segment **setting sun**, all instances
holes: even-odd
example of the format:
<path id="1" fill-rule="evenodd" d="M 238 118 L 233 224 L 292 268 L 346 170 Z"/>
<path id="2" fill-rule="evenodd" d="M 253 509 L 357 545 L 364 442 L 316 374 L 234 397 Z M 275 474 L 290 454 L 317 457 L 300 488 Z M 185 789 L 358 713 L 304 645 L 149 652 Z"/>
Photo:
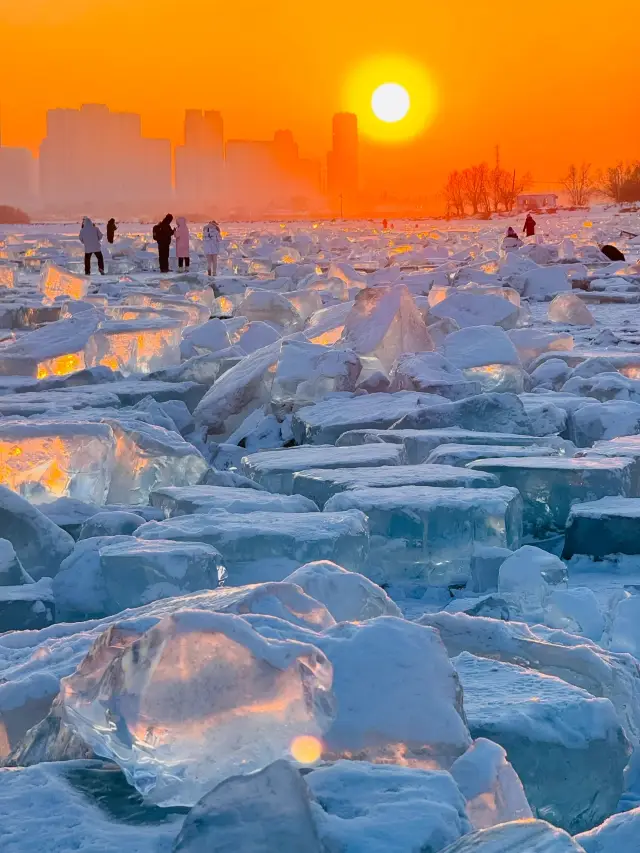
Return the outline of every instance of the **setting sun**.
<path id="1" fill-rule="evenodd" d="M 418 137 L 433 123 L 437 110 L 437 100 L 436 89 L 427 69 L 422 63 L 406 56 L 398 55 L 382 56 L 378 55 L 371 57 L 353 69 L 346 79 L 342 108 L 357 115 L 360 130 L 363 135 L 375 141 L 391 143 L 401 143 Z"/>
<path id="2" fill-rule="evenodd" d="M 373 94 L 371 103 L 373 111 L 377 118 L 384 122 L 393 123 L 403 120 L 407 115 L 411 106 L 411 102 L 409 94 L 404 87 L 396 83 L 385 83 L 377 88 Z"/>

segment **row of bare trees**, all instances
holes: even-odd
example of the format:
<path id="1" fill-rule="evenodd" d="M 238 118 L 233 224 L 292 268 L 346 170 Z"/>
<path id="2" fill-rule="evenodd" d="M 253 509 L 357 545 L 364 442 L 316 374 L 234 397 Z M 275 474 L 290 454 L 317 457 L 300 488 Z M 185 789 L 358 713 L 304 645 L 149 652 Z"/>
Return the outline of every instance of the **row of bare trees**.
<path id="1" fill-rule="evenodd" d="M 507 212 L 514 208 L 518 195 L 525 190 L 531 180 L 528 174 L 518 176 L 515 170 L 511 172 L 501 168 L 499 164 L 492 168 L 484 162 L 459 171 L 454 171 L 449 174 L 444 192 L 447 215 L 451 216 L 464 217 L 469 210 L 473 215 L 484 214 L 488 215 L 503 208 Z"/>
<path id="2" fill-rule="evenodd" d="M 614 166 L 608 168 L 601 172 L 594 172 L 590 163 L 584 163 L 579 165 L 572 164 L 562 181 L 564 187 L 568 194 L 572 206 L 579 207 L 585 207 L 594 195 L 600 195 L 608 198 L 617 203 L 627 203 L 640 201 L 640 162 L 628 163 L 619 162 Z"/>

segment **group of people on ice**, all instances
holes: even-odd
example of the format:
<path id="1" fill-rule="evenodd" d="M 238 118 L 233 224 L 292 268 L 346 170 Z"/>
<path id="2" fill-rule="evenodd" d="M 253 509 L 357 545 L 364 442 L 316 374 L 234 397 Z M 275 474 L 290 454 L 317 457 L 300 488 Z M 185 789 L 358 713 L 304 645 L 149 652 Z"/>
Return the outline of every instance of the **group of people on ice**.
<path id="1" fill-rule="evenodd" d="M 513 227 L 509 227 L 502 244 L 503 251 L 510 251 L 518 248 L 524 243 L 516 232 Z M 522 233 L 529 237 L 535 236 L 536 222 L 530 212 L 525 221 Z"/>
<path id="2" fill-rule="evenodd" d="M 162 221 L 156 224 L 153 229 L 153 239 L 157 243 L 160 271 L 167 274 L 170 270 L 169 259 L 172 240 L 175 235 L 176 251 L 179 269 L 188 269 L 190 265 L 190 234 L 185 217 L 177 217 L 175 228 L 173 228 L 173 214 L 167 214 Z M 88 217 L 84 217 L 79 236 L 85 251 L 84 260 L 85 274 L 90 276 L 92 256 L 96 257 L 100 274 L 104 275 L 104 256 L 102 250 L 103 235 L 99 227 Z M 211 220 L 203 229 L 203 246 L 207 261 L 208 276 L 217 275 L 217 265 L 222 239 L 220 228 L 216 220 Z M 107 222 L 107 241 L 113 245 L 118 225 L 113 218 Z"/>

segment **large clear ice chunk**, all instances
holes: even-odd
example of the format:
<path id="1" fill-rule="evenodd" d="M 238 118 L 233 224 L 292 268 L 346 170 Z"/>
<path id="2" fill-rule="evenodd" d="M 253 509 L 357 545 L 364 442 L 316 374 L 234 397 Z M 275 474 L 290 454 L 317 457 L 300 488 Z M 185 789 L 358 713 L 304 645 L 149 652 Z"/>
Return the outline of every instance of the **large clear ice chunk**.
<path id="1" fill-rule="evenodd" d="M 354 353 L 347 350 L 341 351 L 302 341 L 285 341 L 282 347 L 272 389 L 272 398 L 275 403 L 301 407 L 322 399 L 332 392 L 354 391 L 361 368 L 359 359 Z"/>
<path id="2" fill-rule="evenodd" d="M 599 560 L 609 555 L 622 554 L 640 554 L 640 537 L 639 533 L 640 515 L 640 498 L 605 497 L 598 500 L 574 504 L 568 516 L 564 551 L 563 555 L 567 560 L 576 554 L 584 554 Z"/>
<path id="3" fill-rule="evenodd" d="M 292 494 L 294 474 L 309 469 L 371 467 L 375 468 L 402 465 L 405 461 L 404 447 L 396 445 L 376 444 L 350 448 L 326 446 L 304 446 L 273 451 L 263 451 L 242 458 L 242 473 L 269 491 L 284 494 Z"/>
<path id="4" fill-rule="evenodd" d="M 150 495 L 150 504 L 162 510 L 166 518 L 199 513 L 217 512 L 222 510 L 233 513 L 262 512 L 273 512 L 284 513 L 317 511 L 317 506 L 313 501 L 300 495 L 284 495 L 244 488 L 196 485 L 189 487 L 170 486 L 154 490 Z"/>
<path id="5" fill-rule="evenodd" d="M 475 489 L 405 486 L 392 488 L 370 488 L 344 492 L 333 496 L 324 507 L 327 512 L 359 509 L 368 516 L 371 535 L 371 552 L 365 574 L 378 583 L 419 582 L 446 586 L 452 583 L 465 583 L 469 578 L 473 548 L 476 543 L 513 549 L 518 547 L 522 528 L 522 503 L 517 490 L 510 488 Z"/>
<path id="6" fill-rule="evenodd" d="M 98 504 L 105 502 L 111 479 L 116 443 L 112 429 L 106 424 L 75 421 L 40 420 L 32 421 L 17 420 L 0 423 L 0 482 L 35 504 L 50 502 L 61 497 L 67 497 Z"/>
<path id="7" fill-rule="evenodd" d="M 164 319 L 129 321 L 114 321 L 101 323 L 99 327 L 90 338 L 85 349 L 85 363 L 87 367 L 106 366 L 127 376 L 134 374 L 146 374 L 180 364 L 180 344 L 182 336 L 182 325 L 180 320 L 168 317 Z"/>
<path id="8" fill-rule="evenodd" d="M 469 834 L 445 849 L 442 853 L 584 853 L 584 849 L 567 833 L 540 820 L 510 822 Z"/>
<path id="9" fill-rule="evenodd" d="M 608 699 L 598 698 L 557 678 L 535 672 L 520 666 L 479 657 L 466 652 L 453 659 L 463 687 L 465 711 L 472 736 L 490 739 L 503 747 L 522 782 L 529 802 L 536 815 L 573 834 L 591 829 L 603 820 L 615 809 L 624 787 L 623 774 L 631 749 L 613 706 Z"/>
<path id="10" fill-rule="evenodd" d="M 597 500 L 602 497 L 614 495 L 625 497 L 630 495 L 632 461 L 624 457 L 594 459 L 558 457 L 542 458 L 507 458 L 498 459 L 483 459 L 468 463 L 470 468 L 495 474 L 503 485 L 517 488 L 521 493 L 524 503 L 524 533 L 541 539 L 555 532 L 563 532 L 573 503 Z"/>
<path id="11" fill-rule="evenodd" d="M 40 278 L 40 288 L 47 302 L 53 302 L 58 298 L 62 296 L 75 300 L 83 300 L 87 295 L 90 282 L 88 278 L 71 272 L 53 263 L 49 263 L 43 268 Z"/>
<path id="12" fill-rule="evenodd" d="M 88 667 L 63 680 L 62 689 L 65 719 L 95 752 L 118 763 L 130 781 L 149 801 L 161 805 L 193 805 L 216 785 L 233 775 L 258 770 L 288 754 L 293 740 L 300 736 L 321 737 L 332 721 L 332 667 L 319 648 L 292 640 L 269 640 L 259 635 L 244 619 L 230 615 L 187 610 L 168 616 L 118 653 L 97 680 Z"/>
<path id="13" fill-rule="evenodd" d="M 293 493 L 307 498 L 315 502 L 318 506 L 323 507 L 332 496 L 341 492 L 365 488 L 388 488 L 402 486 L 427 486 L 443 488 L 491 488 L 498 485 L 498 480 L 491 475 L 475 476 L 479 473 L 444 465 L 422 464 L 364 468 L 310 469 L 293 474 Z"/>

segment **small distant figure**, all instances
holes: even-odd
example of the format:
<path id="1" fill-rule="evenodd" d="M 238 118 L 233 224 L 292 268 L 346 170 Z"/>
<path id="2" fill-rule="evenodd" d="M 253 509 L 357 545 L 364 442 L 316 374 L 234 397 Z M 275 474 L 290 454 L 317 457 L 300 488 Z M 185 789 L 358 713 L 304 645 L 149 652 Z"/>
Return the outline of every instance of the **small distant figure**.
<path id="1" fill-rule="evenodd" d="M 91 274 L 91 258 L 94 253 L 98 262 L 98 268 L 101 275 L 104 275 L 104 258 L 101 249 L 101 241 L 103 237 L 102 233 L 98 227 L 94 224 L 90 218 L 84 216 L 79 236 L 79 238 L 84 247 L 85 253 L 84 260 L 85 272 L 86 276 Z"/>
<path id="2" fill-rule="evenodd" d="M 385 217 L 382 221 L 382 226 L 385 231 L 388 227 L 388 221 Z"/>
<path id="3" fill-rule="evenodd" d="M 218 259 L 222 239 L 219 225 L 215 220 L 211 220 L 204 228 L 203 233 L 203 237 L 204 251 L 206 256 L 209 276 L 216 276 Z"/>
<path id="4" fill-rule="evenodd" d="M 601 251 L 609 260 L 613 262 L 618 261 L 625 261 L 626 259 L 624 254 L 616 247 L 610 244 L 607 244 L 601 247 Z"/>
<path id="5" fill-rule="evenodd" d="M 536 223 L 530 212 L 527 216 L 524 224 L 523 233 L 525 233 L 527 237 L 531 237 L 535 235 Z"/>
<path id="6" fill-rule="evenodd" d="M 189 270 L 190 264 L 190 236 L 187 222 L 185 217 L 177 217 L 177 226 L 175 231 L 176 241 L 176 253 L 178 260 L 178 265 L 179 269 L 185 268 Z"/>
<path id="7" fill-rule="evenodd" d="M 156 242 L 158 246 L 160 272 L 164 273 L 169 273 L 169 256 L 171 241 L 175 231 L 171 224 L 173 220 L 173 214 L 167 214 L 163 220 L 155 225 L 153 229 L 153 238 Z"/>
<path id="8" fill-rule="evenodd" d="M 523 245 L 522 241 L 517 234 L 513 227 L 509 227 L 503 240 L 502 244 L 502 248 L 504 252 L 512 251 Z"/>
<path id="9" fill-rule="evenodd" d="M 114 218 L 111 218 L 107 223 L 106 230 L 107 236 L 107 240 L 109 244 L 114 244 L 115 232 L 119 229 Z"/>

